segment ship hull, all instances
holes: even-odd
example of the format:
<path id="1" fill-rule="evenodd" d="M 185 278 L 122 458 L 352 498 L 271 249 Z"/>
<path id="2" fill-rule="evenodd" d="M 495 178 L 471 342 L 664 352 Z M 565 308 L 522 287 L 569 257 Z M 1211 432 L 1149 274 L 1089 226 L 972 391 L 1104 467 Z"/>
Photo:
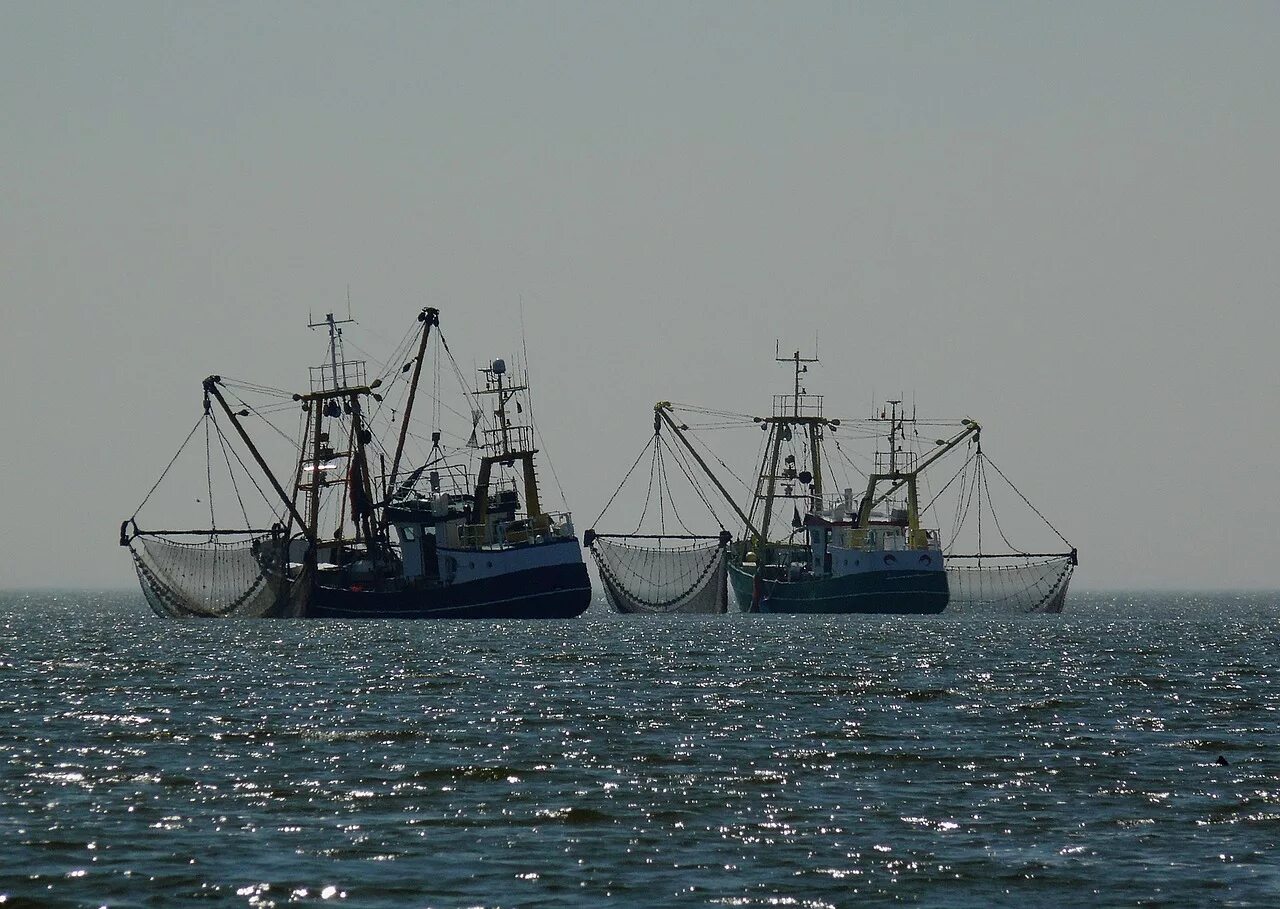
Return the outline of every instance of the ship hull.
<path id="1" fill-rule="evenodd" d="M 306 613 L 307 617 L 343 619 L 558 619 L 578 617 L 590 606 L 591 588 L 585 565 L 580 561 L 575 563 L 542 566 L 460 583 L 395 590 L 357 590 L 319 585 L 314 588 Z"/>
<path id="2" fill-rule="evenodd" d="M 862 614 L 939 614 L 947 607 L 949 595 L 945 572 L 938 570 L 901 570 L 864 572 L 836 577 L 812 578 L 795 581 L 761 580 L 757 598 L 755 574 L 732 564 L 728 568 L 729 581 L 740 609 L 745 612 L 778 613 Z"/>

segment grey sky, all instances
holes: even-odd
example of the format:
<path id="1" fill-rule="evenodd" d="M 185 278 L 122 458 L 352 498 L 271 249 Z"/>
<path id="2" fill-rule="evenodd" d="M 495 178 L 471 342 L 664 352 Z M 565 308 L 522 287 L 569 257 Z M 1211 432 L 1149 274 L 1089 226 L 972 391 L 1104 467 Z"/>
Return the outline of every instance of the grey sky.
<path id="1" fill-rule="evenodd" d="M 113 537 L 197 415 L 199 379 L 212 371 L 298 387 L 321 349 L 305 318 L 342 305 L 349 284 L 367 350 L 383 351 L 423 304 L 439 305 L 449 339 L 464 361 L 518 351 L 523 298 L 540 427 L 580 528 L 593 519 L 644 441 L 658 397 L 761 412 L 786 379 L 772 349 L 819 344 L 825 361 L 811 382 L 837 414 L 866 415 L 875 396 L 905 391 L 924 413 L 982 419 L 992 455 L 1082 550 L 1081 586 L 1280 587 L 1277 324 L 1280 234 L 1280 6 L 1273 4 L 172 4 L 0 4 L 0 361 L 6 392 L 0 586 L 129 585 L 132 570 Z"/>

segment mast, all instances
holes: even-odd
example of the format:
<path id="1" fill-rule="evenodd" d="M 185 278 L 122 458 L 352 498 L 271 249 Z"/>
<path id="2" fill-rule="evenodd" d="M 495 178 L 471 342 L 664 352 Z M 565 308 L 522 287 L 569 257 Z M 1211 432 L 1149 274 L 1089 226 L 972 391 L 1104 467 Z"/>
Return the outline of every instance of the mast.
<path id="1" fill-rule="evenodd" d="M 308 402 L 314 417 L 313 459 L 311 466 L 311 482 L 308 488 L 309 520 L 308 524 L 310 537 L 314 541 L 318 540 L 318 526 L 320 506 L 320 494 L 322 478 L 322 443 L 323 439 L 322 426 L 322 408 L 318 399 Z M 304 408 L 309 405 L 304 403 Z"/>
<path id="2" fill-rule="evenodd" d="M 816 510 L 821 508 L 823 489 L 821 459 L 820 455 L 821 447 L 820 425 L 812 422 L 809 426 L 811 452 L 813 452 L 812 465 L 812 484 L 811 502 L 813 506 L 810 510 Z"/>
<path id="3" fill-rule="evenodd" d="M 760 545 L 767 543 L 769 527 L 771 521 L 773 505 L 775 499 L 777 470 L 786 423 L 771 425 L 771 446 L 768 473 L 761 476 L 767 490 L 763 499 L 763 505 L 760 538 Z"/>
<path id="4" fill-rule="evenodd" d="M 365 491 L 368 495 L 367 459 L 365 455 L 365 446 L 372 436 L 363 426 L 359 396 L 372 395 L 375 388 L 380 387 L 381 381 L 376 378 L 372 384 L 347 387 L 304 394 L 294 394 L 294 400 L 302 403 L 303 409 L 311 411 L 314 418 L 310 427 L 312 482 L 307 484 L 301 480 L 301 472 L 306 469 L 307 455 L 303 453 L 298 486 L 306 491 L 308 496 L 308 520 L 302 525 L 310 528 L 312 537 L 318 539 L 318 522 L 320 507 L 320 490 L 327 484 L 322 481 L 322 464 L 329 457 L 345 456 L 360 463 Z M 336 402 L 344 398 L 350 407 L 353 420 L 352 451 L 336 454 L 325 447 L 328 436 L 323 430 L 323 416 L 337 417 L 343 410 Z M 346 483 L 350 482 L 350 469 Z"/>
<path id="5" fill-rule="evenodd" d="M 308 327 L 313 329 L 327 326 L 329 333 L 330 359 L 333 387 L 338 388 L 346 384 L 345 361 L 339 361 L 339 350 L 341 346 L 342 330 L 339 326 L 354 323 L 354 319 L 349 317 L 341 320 L 335 319 L 334 313 L 327 313 L 324 320 L 319 322 L 309 322 Z M 339 370 L 340 364 L 343 370 L 342 381 L 339 381 Z M 347 301 L 350 305 L 349 295 Z"/>
<path id="6" fill-rule="evenodd" d="M 820 504 L 822 492 L 821 448 L 822 428 L 838 426 L 840 421 L 826 419 L 822 413 L 822 396 L 809 395 L 801 383 L 809 364 L 819 362 L 818 356 L 802 357 L 798 350 L 788 357 L 782 357 L 775 343 L 775 362 L 792 364 L 793 370 L 792 395 L 774 395 L 773 417 L 755 419 L 770 430 L 765 459 L 761 465 L 752 507 L 752 514 L 761 509 L 760 546 L 768 543 L 768 533 L 776 500 L 778 480 L 783 480 L 785 498 L 807 499 L 806 511 L 813 511 L 816 503 Z M 781 445 L 795 439 L 794 428 L 798 428 L 808 439 L 810 451 L 810 469 L 797 471 L 794 457 L 787 455 L 785 470 L 779 474 L 779 464 L 782 459 Z M 799 496 L 794 493 L 797 482 L 804 487 L 811 487 L 809 492 Z"/>
<path id="7" fill-rule="evenodd" d="M 530 390 L 527 384 L 505 384 L 506 365 L 503 359 L 495 359 L 489 367 L 480 370 L 486 375 L 486 388 L 477 390 L 476 395 L 494 395 L 496 399 L 494 414 L 498 423 L 498 429 L 485 431 L 486 436 L 494 436 L 487 443 L 499 452 L 482 457 L 476 485 L 474 524 L 485 524 L 488 511 L 488 489 L 494 463 L 511 466 L 517 461 L 521 461 L 525 501 L 525 510 L 531 520 L 542 515 L 534 458 L 538 451 L 533 445 L 531 426 L 512 424 L 505 407 L 517 393 Z"/>
<path id="8" fill-rule="evenodd" d="M 891 408 L 889 441 L 890 469 L 889 471 L 892 476 L 897 474 L 897 464 L 896 460 L 897 450 L 897 434 L 900 427 L 899 419 L 897 410 L 900 400 L 890 400 L 889 403 Z"/>
<path id="9" fill-rule="evenodd" d="M 439 327 L 439 312 L 437 308 L 425 307 L 417 318 L 423 323 L 423 330 L 404 413 L 387 486 L 389 498 L 395 488 L 395 482 L 402 456 L 423 364 L 427 344 L 432 326 Z"/>
<path id="10" fill-rule="evenodd" d="M 353 392 L 348 399 L 352 423 L 351 435 L 353 448 L 348 473 L 348 495 L 352 509 L 352 522 L 356 529 L 356 540 L 363 539 L 371 543 L 376 539 L 376 530 L 372 521 L 373 495 L 367 455 L 367 443 L 372 440 L 372 434 L 365 428 L 359 395 Z"/>
<path id="11" fill-rule="evenodd" d="M 347 498 L 343 504 L 334 538 L 340 545 L 347 504 L 352 508 L 351 519 L 357 541 L 373 542 L 377 535 L 370 519 L 373 501 L 366 448 L 373 436 L 364 426 L 361 396 L 370 395 L 382 384 L 381 378 L 365 385 L 366 367 L 364 361 L 349 361 L 344 358 L 341 325 L 355 323 L 353 318 L 339 319 L 329 312 L 323 321 L 309 321 L 310 328 L 328 328 L 329 361 L 310 370 L 311 392 L 292 396 L 310 416 L 307 421 L 309 437 L 305 437 L 295 487 L 305 493 L 307 501 L 307 525 L 312 540 L 318 540 L 322 490 L 329 486 L 344 484 Z M 335 452 L 330 444 L 330 433 L 325 430 L 325 418 L 338 419 L 345 413 L 351 417 L 347 451 Z M 327 460 L 345 457 L 347 470 L 342 480 L 327 481 L 324 476 Z M 305 475 L 309 469 L 311 475 L 308 481 Z"/>

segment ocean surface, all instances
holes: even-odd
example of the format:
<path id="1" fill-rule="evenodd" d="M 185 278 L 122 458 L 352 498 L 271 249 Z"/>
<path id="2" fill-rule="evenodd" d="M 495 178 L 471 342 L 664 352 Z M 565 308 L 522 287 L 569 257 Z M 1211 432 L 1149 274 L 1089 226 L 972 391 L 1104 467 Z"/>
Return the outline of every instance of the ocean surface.
<path id="1" fill-rule="evenodd" d="M 151 616 L 138 593 L 0 593 L 0 904 L 10 906 L 336 905 L 387 907 L 601 906 L 847 906 L 895 902 L 955 906 L 1160 905 L 1280 906 L 1280 597 L 1273 595 L 1071 594 L 1064 616 L 871 618 L 757 616 L 613 617 L 598 605 L 581 621 L 538 623 L 171 622 Z"/>

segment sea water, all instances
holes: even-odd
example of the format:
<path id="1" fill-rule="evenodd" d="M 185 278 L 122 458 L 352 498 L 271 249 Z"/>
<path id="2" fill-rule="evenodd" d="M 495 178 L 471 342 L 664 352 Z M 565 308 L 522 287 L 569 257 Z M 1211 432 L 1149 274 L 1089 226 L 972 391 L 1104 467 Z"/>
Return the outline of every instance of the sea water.
<path id="1" fill-rule="evenodd" d="M 582 620 L 538 623 L 454 622 L 165 621 L 150 615 L 138 594 L 28 593 L 0 596 L 0 900 L 7 906 L 169 906 L 200 899 L 226 905 L 481 906 L 849 906 L 870 900 L 954 906 L 1104 904 L 1280 906 L 1280 689 L 1276 666 L 1280 602 L 1275 595 L 1071 594 L 1064 616 L 883 618 L 798 616 L 618 617 L 597 605 Z"/>

